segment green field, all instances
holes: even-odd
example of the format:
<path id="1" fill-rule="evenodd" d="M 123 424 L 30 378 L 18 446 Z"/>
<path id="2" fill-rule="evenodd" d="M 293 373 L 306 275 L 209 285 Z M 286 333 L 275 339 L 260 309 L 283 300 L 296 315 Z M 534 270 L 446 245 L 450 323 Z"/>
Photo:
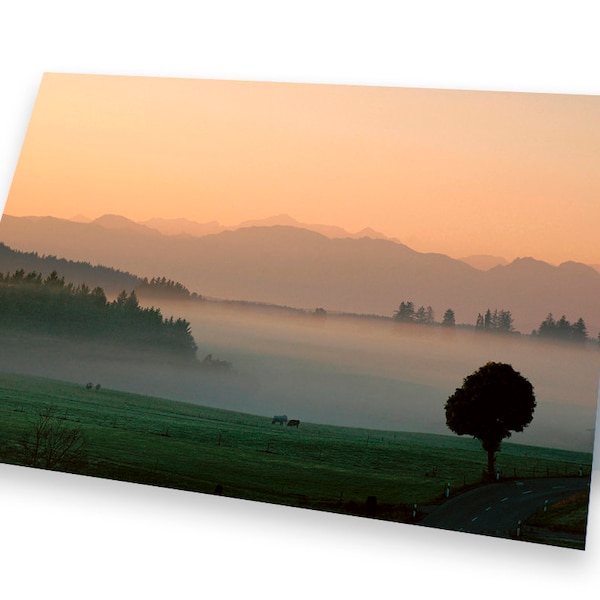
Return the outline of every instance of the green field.
<path id="1" fill-rule="evenodd" d="M 270 424 L 272 418 L 222 410 L 106 389 L 88 390 L 82 385 L 20 375 L 0 374 L 0 461 L 12 464 L 25 464 L 21 440 L 34 430 L 40 414 L 51 408 L 56 421 L 63 427 L 80 429 L 85 441 L 86 465 L 74 471 L 87 475 L 213 494 L 218 484 L 225 496 L 359 515 L 365 514 L 366 497 L 377 496 L 379 518 L 398 521 L 410 521 L 413 504 L 421 506 L 441 501 L 448 482 L 452 494 L 481 481 L 487 458 L 478 441 L 461 437 L 339 427 L 303 422 L 298 429 Z M 576 475 L 582 463 L 586 475 L 591 471 L 591 454 L 504 443 L 496 462 L 504 477 Z"/>

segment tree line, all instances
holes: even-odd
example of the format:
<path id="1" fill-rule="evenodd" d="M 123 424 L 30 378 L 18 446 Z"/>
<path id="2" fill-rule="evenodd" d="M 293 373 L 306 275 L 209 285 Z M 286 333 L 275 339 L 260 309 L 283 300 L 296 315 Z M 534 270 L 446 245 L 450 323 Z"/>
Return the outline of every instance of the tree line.
<path id="1" fill-rule="evenodd" d="M 493 312 L 488 308 L 484 315 L 479 312 L 476 322 L 475 328 L 490 331 L 510 333 L 510 332 L 514 331 L 512 315 L 510 311 L 494 309 Z"/>
<path id="2" fill-rule="evenodd" d="M 413 301 L 402 301 L 393 317 L 394 321 L 404 323 L 413 323 L 427 325 L 436 325 L 434 309 L 430 306 L 420 306 L 417 310 Z M 440 324 L 444 326 L 455 326 L 455 312 L 451 309 L 447 309 Z"/>
<path id="3" fill-rule="evenodd" d="M 585 321 L 580 317 L 575 323 L 571 323 L 567 320 L 565 315 L 561 316 L 558 320 L 555 320 L 551 312 L 540 325 L 538 329 L 533 331 L 532 335 L 545 339 L 550 339 L 580 343 L 587 341 L 589 337 Z"/>
<path id="4" fill-rule="evenodd" d="M 22 268 L 12 273 L 0 274 L 0 326 L 52 334 L 66 334 L 73 337 L 123 343 L 127 345 L 163 351 L 175 360 L 196 361 L 197 346 L 191 333 L 190 323 L 181 318 L 165 318 L 157 308 L 141 308 L 134 290 L 128 293 L 124 290 L 113 301 L 109 301 L 102 287 L 91 288 L 84 283 L 77 285 L 67 282 L 54 271 L 46 277 L 35 271 L 27 272 Z"/>
<path id="5" fill-rule="evenodd" d="M 193 293 L 185 286 L 179 282 L 163 277 L 154 277 L 149 280 L 146 276 L 142 279 L 141 283 L 136 286 L 135 290 L 139 298 L 147 298 L 168 300 L 181 301 L 196 299 L 202 300 L 202 296 L 194 292 Z"/>
<path id="6" fill-rule="evenodd" d="M 132 290 L 142 282 L 141 278 L 128 272 L 101 265 L 93 265 L 88 262 L 75 261 L 59 258 L 53 255 L 40 255 L 36 252 L 26 252 L 15 250 L 0 242 L 0 264 L 3 272 L 10 272 L 20 269 L 41 273 L 42 277 L 55 271 L 64 276 L 67 280 L 78 284 L 84 282 L 92 288 L 99 286 L 103 288 L 107 294 L 118 294 L 122 289 Z"/>
<path id="7" fill-rule="evenodd" d="M 563 314 L 557 321 L 551 313 L 542 322 L 539 327 L 531 332 L 531 336 L 541 339 L 563 341 L 578 343 L 584 343 L 590 340 L 585 320 L 581 317 L 572 324 Z M 401 323 L 411 323 L 423 325 L 435 325 L 449 327 L 456 327 L 455 312 L 449 308 L 445 311 L 441 322 L 435 321 L 435 314 L 431 306 L 421 306 L 417 309 L 413 301 L 402 301 L 393 315 L 393 321 Z M 511 311 L 502 309 L 491 310 L 489 307 L 486 311 L 477 315 L 474 326 L 475 330 L 496 333 L 517 333 L 514 328 L 513 317 Z M 473 327 L 473 325 L 466 324 L 465 327 Z M 600 345 L 600 333 L 597 341 Z"/>

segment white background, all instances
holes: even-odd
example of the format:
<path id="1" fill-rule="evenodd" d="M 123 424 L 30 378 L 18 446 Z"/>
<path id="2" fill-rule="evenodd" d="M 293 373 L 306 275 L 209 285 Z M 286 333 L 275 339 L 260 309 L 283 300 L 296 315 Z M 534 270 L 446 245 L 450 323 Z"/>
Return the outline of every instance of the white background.
<path id="1" fill-rule="evenodd" d="M 581 593 L 595 597 L 600 576 L 597 571 L 600 536 L 600 499 L 592 497 L 587 550 L 582 552 L 281 507 L 0 465 L 0 596 L 7 598 L 189 598 L 199 597 L 316 598 L 448 598 L 505 597 L 566 598 Z M 4 1 L 0 9 L 0 209 L 6 198 L 43 71 L 335 83 L 594 94 L 600 94 L 598 15 L 592 2 L 465 1 L 353 2 L 177 1 Z"/>

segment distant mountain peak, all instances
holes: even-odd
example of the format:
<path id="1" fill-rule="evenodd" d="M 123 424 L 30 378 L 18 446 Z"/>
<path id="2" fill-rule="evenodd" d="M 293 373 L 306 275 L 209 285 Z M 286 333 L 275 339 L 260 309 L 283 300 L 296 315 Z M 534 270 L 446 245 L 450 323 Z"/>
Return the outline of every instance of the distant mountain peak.
<path id="1" fill-rule="evenodd" d="M 388 237 L 381 233 L 369 227 L 368 227 L 361 230 L 352 236 L 358 238 L 366 237 L 374 239 L 389 239 Z"/>
<path id="2" fill-rule="evenodd" d="M 217 221 L 201 223 L 184 218 L 152 218 L 140 223 L 163 234 L 168 235 L 188 235 L 196 237 L 201 237 L 205 235 L 219 233 L 227 229 Z"/>
<path id="3" fill-rule="evenodd" d="M 510 263 L 506 266 L 545 266 L 555 268 L 555 266 L 548 262 L 543 260 L 537 259 L 528 255 L 523 257 L 517 257 Z"/>
<path id="4" fill-rule="evenodd" d="M 488 270 L 489 273 L 499 272 L 510 273 L 520 276 L 529 276 L 535 273 L 537 277 L 542 273 L 548 274 L 553 271 L 556 271 L 557 267 L 545 261 L 526 256 L 527 257 L 518 257 L 508 264 L 503 265 L 499 265 Z"/>
<path id="5" fill-rule="evenodd" d="M 598 273 L 597 269 L 592 265 L 588 265 L 580 262 L 574 261 L 567 261 L 560 264 L 558 268 L 564 271 L 568 271 L 574 274 L 581 275 L 585 274 Z"/>
<path id="6" fill-rule="evenodd" d="M 508 262 L 505 258 L 497 256 L 482 254 L 472 255 L 465 257 L 459 258 L 459 260 L 477 269 L 486 271 L 498 266 L 504 266 L 508 264 Z"/>
<path id="7" fill-rule="evenodd" d="M 339 226 L 331 225 L 309 223 L 304 223 L 287 214 L 282 214 L 266 218 L 246 221 L 231 229 L 258 226 L 264 227 L 277 226 L 286 226 L 310 230 L 332 239 L 341 238 L 360 238 L 367 237 L 375 239 L 390 239 L 385 235 L 369 227 L 363 229 L 356 233 L 351 233 Z"/>
<path id="8" fill-rule="evenodd" d="M 94 219 L 92 219 L 81 214 L 77 214 L 69 219 L 71 221 L 81 223 L 89 223 Z"/>
<path id="9" fill-rule="evenodd" d="M 288 214 L 282 214 L 262 219 L 255 219 L 244 221 L 235 228 L 240 228 L 256 226 L 281 226 L 304 227 L 302 224 Z"/>
<path id="10" fill-rule="evenodd" d="M 91 225 L 97 225 L 106 229 L 119 230 L 145 231 L 146 232 L 156 233 L 155 231 L 144 225 L 136 222 L 120 215 L 110 214 L 106 214 L 97 218 L 90 222 Z"/>
<path id="11" fill-rule="evenodd" d="M 101 225 L 106 226 L 139 226 L 139 224 L 123 216 L 115 214 L 105 214 L 91 221 L 92 223 Z"/>

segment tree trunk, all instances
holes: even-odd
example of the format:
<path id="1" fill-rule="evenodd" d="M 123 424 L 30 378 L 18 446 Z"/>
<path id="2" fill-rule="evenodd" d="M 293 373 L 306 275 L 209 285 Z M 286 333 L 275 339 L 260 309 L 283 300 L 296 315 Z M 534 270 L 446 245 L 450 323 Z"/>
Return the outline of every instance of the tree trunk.
<path id="1" fill-rule="evenodd" d="M 495 466 L 494 468 L 495 460 L 495 451 L 492 449 L 488 449 L 488 475 L 491 480 L 495 479 Z"/>

